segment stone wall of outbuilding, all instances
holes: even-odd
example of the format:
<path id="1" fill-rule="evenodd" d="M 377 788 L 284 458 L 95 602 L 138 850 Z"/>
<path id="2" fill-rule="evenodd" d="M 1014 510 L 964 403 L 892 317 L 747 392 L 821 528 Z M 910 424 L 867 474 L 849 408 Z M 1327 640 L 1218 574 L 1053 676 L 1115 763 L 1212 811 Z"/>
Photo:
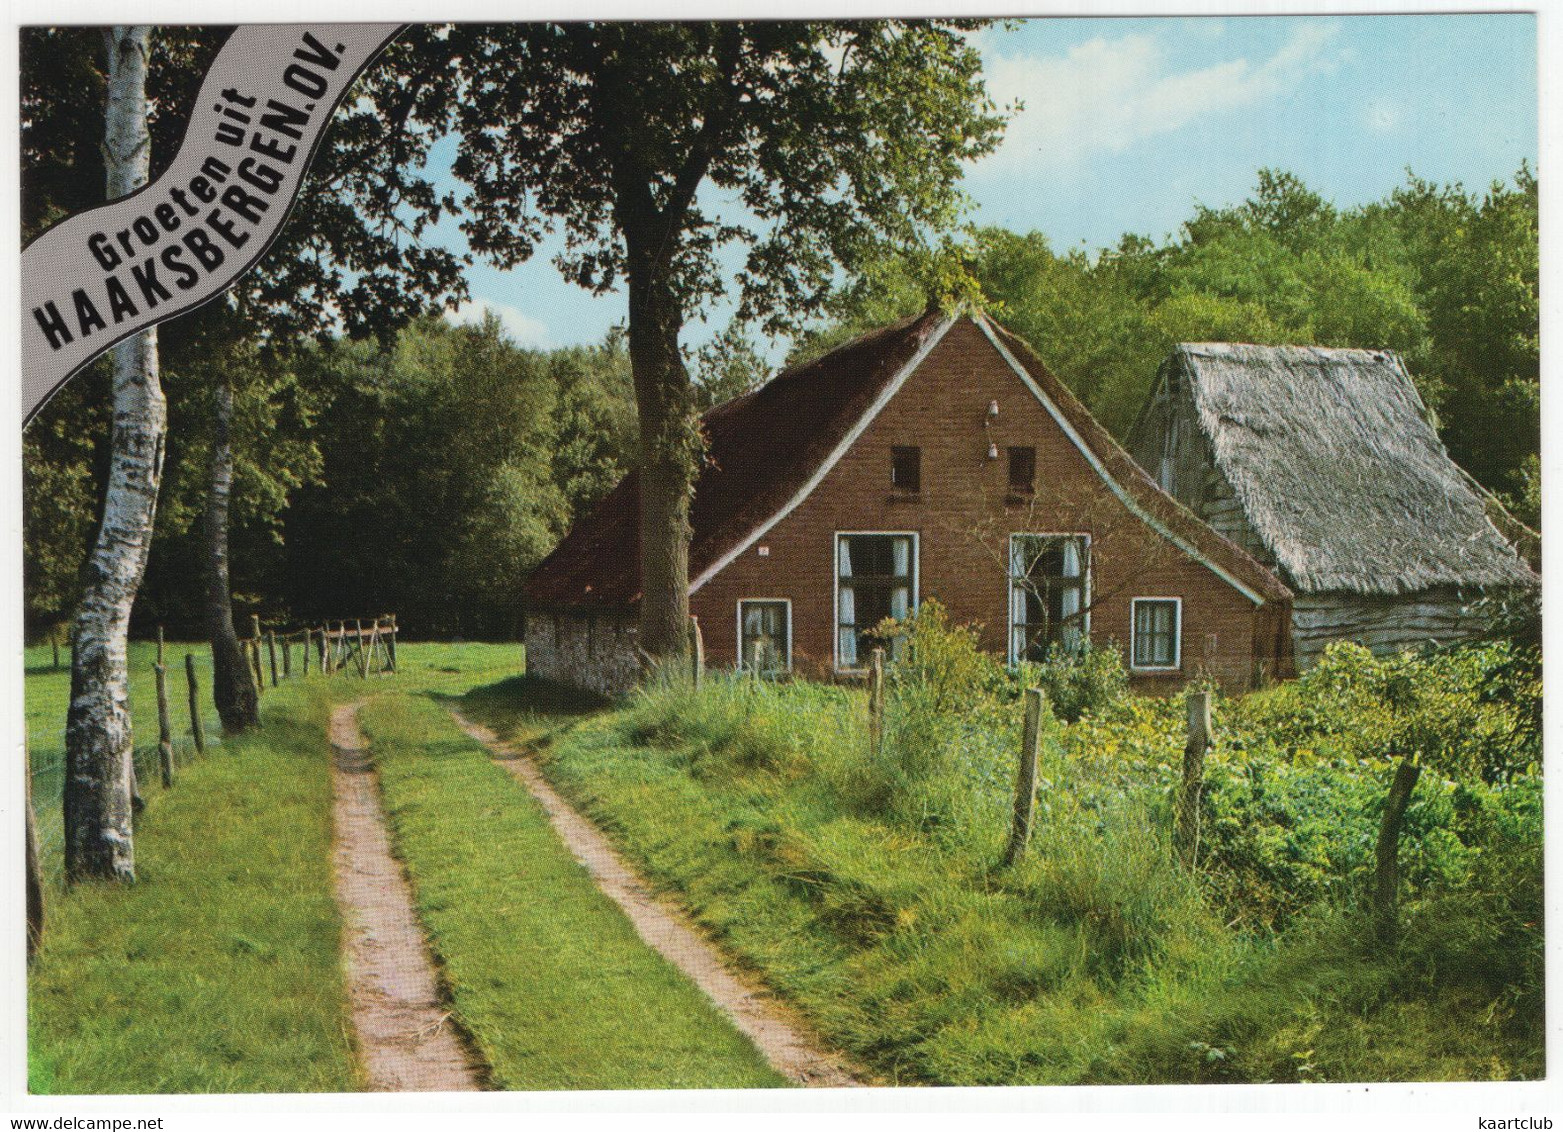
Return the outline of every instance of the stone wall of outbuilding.
<path id="1" fill-rule="evenodd" d="M 602 614 L 553 613 L 532 613 L 527 616 L 525 635 L 528 674 L 609 696 L 621 695 L 635 687 L 640 677 L 640 664 L 636 648 L 637 632 L 634 617 Z"/>

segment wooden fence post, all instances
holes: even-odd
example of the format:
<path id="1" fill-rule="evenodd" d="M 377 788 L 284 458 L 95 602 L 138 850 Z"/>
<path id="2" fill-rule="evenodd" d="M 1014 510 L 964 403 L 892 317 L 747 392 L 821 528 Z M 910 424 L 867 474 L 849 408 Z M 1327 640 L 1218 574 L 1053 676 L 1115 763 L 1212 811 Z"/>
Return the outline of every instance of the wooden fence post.
<path id="1" fill-rule="evenodd" d="M 358 664 L 361 679 L 367 679 L 368 671 L 368 658 L 365 651 L 365 645 L 364 632 L 361 619 L 355 619 L 355 630 L 357 650 Z"/>
<path id="2" fill-rule="evenodd" d="M 876 758 L 882 753 L 884 717 L 884 650 L 881 646 L 872 649 L 869 691 L 869 721 L 871 753 Z"/>
<path id="3" fill-rule="evenodd" d="M 366 675 L 371 664 L 377 660 L 380 644 L 380 617 L 376 617 L 373 621 L 372 629 L 368 645 L 369 654 L 366 663 Z M 381 662 L 380 671 L 384 672 L 384 664 Z"/>
<path id="4" fill-rule="evenodd" d="M 750 653 L 750 675 L 751 681 L 757 684 L 761 678 L 761 666 L 763 654 L 763 643 L 757 639 L 752 642 Z"/>
<path id="5" fill-rule="evenodd" d="M 267 631 L 267 646 L 272 683 L 272 687 L 276 688 L 279 683 L 275 631 Z"/>
<path id="6" fill-rule="evenodd" d="M 24 739 L 26 870 L 26 955 L 30 962 L 42 944 L 45 921 L 44 894 L 38 840 L 33 807 L 31 787 L 30 752 Z"/>
<path id="7" fill-rule="evenodd" d="M 291 634 L 284 634 L 282 641 L 282 670 L 283 678 L 287 679 L 291 678 Z"/>
<path id="8" fill-rule="evenodd" d="M 1031 835 L 1039 764 L 1043 695 L 1039 688 L 1026 689 L 1024 696 L 1024 724 L 1017 779 L 1011 834 L 1004 853 L 1004 865 L 1013 866 L 1024 853 Z"/>
<path id="9" fill-rule="evenodd" d="M 257 695 L 263 692 L 265 687 L 265 681 L 260 656 L 260 622 L 258 614 L 252 614 L 252 636 L 249 642 L 248 651 L 255 680 Z"/>
<path id="10" fill-rule="evenodd" d="M 1212 742 L 1210 695 L 1208 691 L 1189 691 L 1187 698 L 1187 735 L 1183 764 L 1183 774 L 1178 795 L 1175 818 L 1175 844 L 1180 862 L 1186 867 L 1193 868 L 1197 862 L 1201 797 L 1205 755 Z"/>
<path id="11" fill-rule="evenodd" d="M 171 721 L 167 685 L 167 672 L 164 660 L 164 629 L 159 625 L 155 671 L 155 680 L 159 727 L 159 762 L 162 786 L 167 790 L 174 785 L 174 770 Z"/>
<path id="12" fill-rule="evenodd" d="M 691 667 L 692 682 L 694 688 L 697 692 L 702 686 L 705 661 L 704 656 L 703 636 L 698 619 L 695 615 L 690 615 L 689 624 Z"/>
<path id="13" fill-rule="evenodd" d="M 304 638 L 302 652 L 302 674 L 307 677 L 310 670 L 310 654 L 312 646 L 312 640 L 313 634 L 311 628 L 306 626 L 304 630 Z"/>
<path id="14" fill-rule="evenodd" d="M 204 727 L 200 711 L 199 688 L 193 655 L 187 652 L 185 662 L 188 691 L 188 701 L 192 735 L 197 754 L 205 755 Z"/>
<path id="15" fill-rule="evenodd" d="M 1398 889 L 1399 885 L 1398 846 L 1405 813 L 1422 768 L 1408 756 L 1398 766 L 1386 803 L 1377 841 L 1373 901 L 1374 908 L 1375 934 L 1380 944 L 1387 946 L 1393 945 L 1398 935 Z"/>
<path id="16" fill-rule="evenodd" d="M 397 671 L 396 664 L 397 624 L 395 614 L 391 614 L 389 618 L 389 633 L 386 639 L 386 644 L 389 669 L 393 673 Z"/>

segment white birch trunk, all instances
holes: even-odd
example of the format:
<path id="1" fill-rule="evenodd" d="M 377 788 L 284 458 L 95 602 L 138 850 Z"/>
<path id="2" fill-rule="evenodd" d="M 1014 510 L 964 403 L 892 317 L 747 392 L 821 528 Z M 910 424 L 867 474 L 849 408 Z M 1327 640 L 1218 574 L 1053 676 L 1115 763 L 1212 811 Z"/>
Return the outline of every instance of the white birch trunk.
<path id="1" fill-rule="evenodd" d="M 67 773 L 64 793 L 66 866 L 69 879 L 106 878 L 134 881 L 132 830 L 132 735 L 128 699 L 127 635 L 131 611 L 145 568 L 153 527 L 163 456 L 166 408 L 159 382 L 156 331 L 150 329 L 118 345 L 113 352 L 113 413 L 111 461 L 102 519 L 86 570 L 86 585 L 73 627 L 71 699 L 66 729 Z M 119 198 L 146 184 L 150 153 L 145 88 L 151 29 L 145 26 L 116 26 L 105 33 L 108 56 L 105 145 L 108 199 Z"/>

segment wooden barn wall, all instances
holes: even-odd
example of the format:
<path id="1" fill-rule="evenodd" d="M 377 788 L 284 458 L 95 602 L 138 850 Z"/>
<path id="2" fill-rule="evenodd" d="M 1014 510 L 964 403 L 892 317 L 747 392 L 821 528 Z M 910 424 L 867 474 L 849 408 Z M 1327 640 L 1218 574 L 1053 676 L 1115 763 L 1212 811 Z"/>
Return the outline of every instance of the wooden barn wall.
<path id="1" fill-rule="evenodd" d="M 1349 593 L 1297 594 L 1294 600 L 1292 622 L 1297 669 L 1313 667 L 1330 641 L 1352 640 L 1383 656 L 1432 642 L 1448 644 L 1470 639 L 1484 631 L 1487 625 L 1469 606 L 1472 599 L 1451 588 L 1439 588 L 1400 596 L 1367 596 Z"/>

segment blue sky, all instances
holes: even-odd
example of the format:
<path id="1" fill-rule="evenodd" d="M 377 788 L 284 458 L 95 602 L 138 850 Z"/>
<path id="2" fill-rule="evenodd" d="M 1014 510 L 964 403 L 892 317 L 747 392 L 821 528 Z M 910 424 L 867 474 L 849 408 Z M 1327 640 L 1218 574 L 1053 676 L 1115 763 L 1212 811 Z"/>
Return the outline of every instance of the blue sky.
<path id="1" fill-rule="evenodd" d="M 1537 159 L 1536 27 L 1531 14 L 1475 15 L 1033 19 L 1012 30 L 989 29 L 978 35 L 990 90 L 1001 103 L 1023 102 L 1000 149 L 971 168 L 965 181 L 979 222 L 1045 233 L 1056 248 L 1107 246 L 1129 231 L 1159 239 L 1175 232 L 1197 203 L 1219 207 L 1247 197 L 1261 166 L 1289 170 L 1342 208 L 1380 198 L 1404 180 L 1407 167 L 1423 178 L 1480 189 Z M 545 347 L 596 341 L 625 315 L 623 295 L 595 297 L 560 279 L 545 245 L 529 264 L 506 273 L 478 263 L 469 275 L 474 301 L 457 316 L 468 319 L 490 306 L 520 344 Z M 708 324 L 691 326 L 685 343 L 699 345 L 726 321 L 720 308 Z M 459 233 L 446 224 L 440 238 L 459 244 Z M 448 147 L 441 147 L 435 164 L 448 163 Z"/>

